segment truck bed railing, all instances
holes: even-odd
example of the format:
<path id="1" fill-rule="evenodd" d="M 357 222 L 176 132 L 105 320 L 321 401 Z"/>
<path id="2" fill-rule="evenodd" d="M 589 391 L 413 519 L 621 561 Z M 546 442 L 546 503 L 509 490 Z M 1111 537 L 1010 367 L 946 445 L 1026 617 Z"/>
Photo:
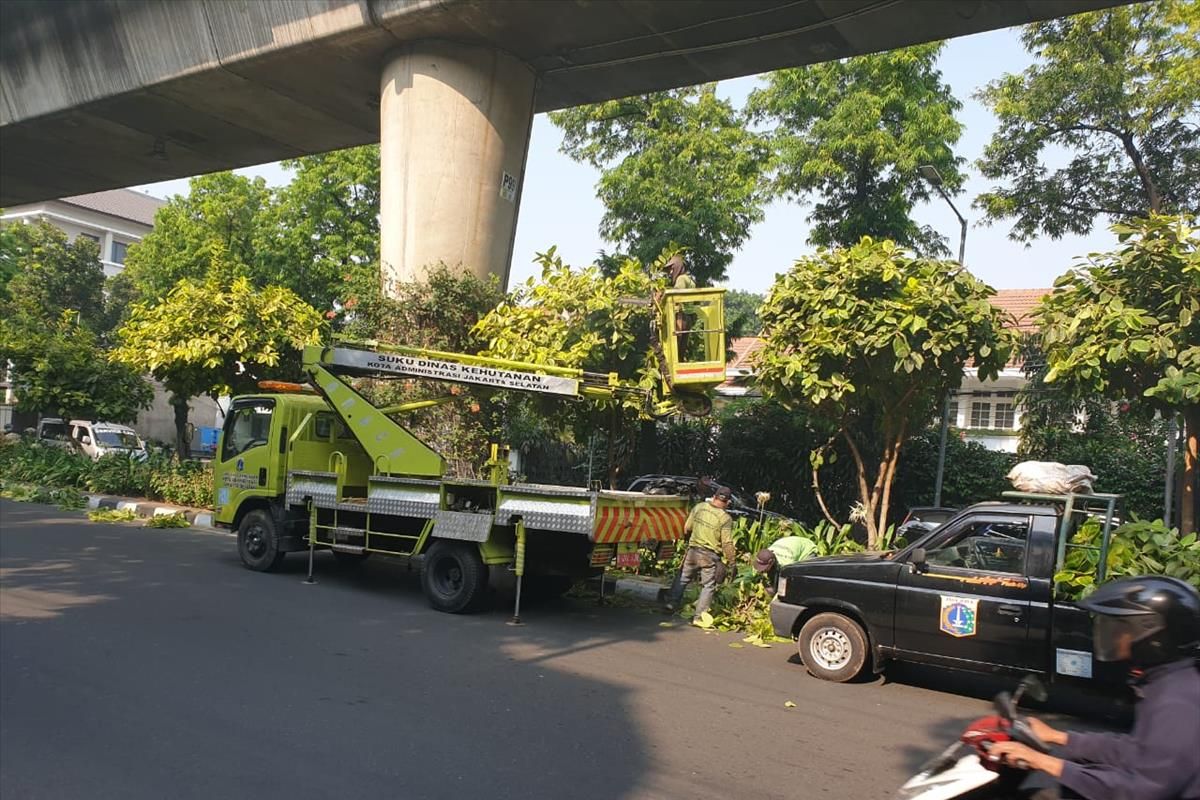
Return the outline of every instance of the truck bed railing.
<path id="1" fill-rule="evenodd" d="M 1067 548 L 1098 552 L 1097 584 L 1105 579 L 1107 557 L 1114 518 L 1118 518 L 1117 511 L 1122 495 L 1107 493 L 1080 493 L 1056 494 L 1007 491 L 1002 493 L 1003 497 L 1021 502 L 1051 503 L 1063 506 L 1058 535 L 1055 573 L 1064 567 Z M 1103 514 L 1100 543 L 1096 545 L 1069 542 L 1074 516 L 1078 513 L 1084 517 Z"/>

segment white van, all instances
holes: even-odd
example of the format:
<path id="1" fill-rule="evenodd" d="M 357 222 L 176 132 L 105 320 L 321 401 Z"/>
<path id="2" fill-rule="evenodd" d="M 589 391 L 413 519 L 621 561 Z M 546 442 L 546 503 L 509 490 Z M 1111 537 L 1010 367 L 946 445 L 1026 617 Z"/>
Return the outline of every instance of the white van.
<path id="1" fill-rule="evenodd" d="M 48 418 L 41 421 L 38 431 L 38 439 L 46 444 L 69 447 L 95 460 L 111 454 L 128 454 L 138 460 L 143 460 L 148 457 L 146 445 L 132 428 L 121 424 L 83 420 L 71 420 L 68 424 L 59 419 Z"/>

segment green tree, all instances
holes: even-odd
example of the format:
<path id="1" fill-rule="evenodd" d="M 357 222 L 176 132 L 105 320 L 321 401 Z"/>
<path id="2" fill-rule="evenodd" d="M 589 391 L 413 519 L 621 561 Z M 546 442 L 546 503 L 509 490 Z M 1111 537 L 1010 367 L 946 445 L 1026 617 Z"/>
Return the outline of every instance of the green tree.
<path id="1" fill-rule="evenodd" d="M 214 398 L 255 390 L 257 380 L 269 377 L 299 378 L 298 352 L 304 345 L 319 342 L 322 326 L 320 315 L 286 287 L 256 288 L 234 265 L 224 262 L 219 244 L 212 252 L 212 261 L 203 280 L 184 278 L 158 303 L 136 305 L 119 333 L 121 345 L 112 356 L 116 361 L 151 374 L 165 386 L 174 405 L 178 452 L 187 453 L 187 401 L 204 393 Z"/>
<path id="2" fill-rule="evenodd" d="M 986 178 L 1006 182 L 979 196 L 976 203 L 992 220 L 1013 219 L 1012 238 L 1029 241 L 1041 233 L 1057 238 L 1069 233 L 1088 234 L 1101 217 L 1117 220 L 1160 212 L 1196 211 L 1200 206 L 1200 37 L 1200 4 L 1195 0 L 1165 0 L 1127 5 L 1026 26 L 1021 39 L 1038 60 L 1020 75 L 1007 75 L 984 88 L 977 96 L 997 114 L 999 125 L 977 166 Z M 1061 151 L 1067 151 L 1066 163 L 1056 167 Z"/>
<path id="3" fill-rule="evenodd" d="M 531 278 L 513 289 L 507 300 L 482 319 L 474 332 L 486 345 L 484 354 L 524 362 L 582 369 L 596 373 L 615 373 L 624 381 L 649 392 L 661 378 L 649 335 L 652 313 L 649 305 L 624 302 L 627 298 L 647 298 L 665 283 L 660 279 L 651 279 L 639 261 L 628 258 L 614 276 L 606 277 L 597 266 L 574 270 L 564 264 L 553 248 L 537 257 L 543 267 L 540 279 Z M 587 442 L 594 430 L 607 429 L 609 482 L 615 484 L 619 472 L 631 462 L 638 423 L 645 414 L 644 396 L 635 390 L 611 398 L 593 397 L 589 403 L 573 404 L 530 398 L 530 402 L 560 430 L 573 432 L 575 442 Z M 660 257 L 650 270 L 657 276 L 665 259 Z"/>
<path id="4" fill-rule="evenodd" d="M 1153 215 L 1147 219 L 1112 226 L 1121 245 L 1113 252 L 1094 255 L 1058 279 L 1035 313 L 1040 324 L 1047 365 L 1046 384 L 1062 386 L 1078 398 L 1094 392 L 1116 400 L 1136 398 L 1164 414 L 1182 413 L 1187 436 L 1182 499 L 1181 530 L 1186 533 L 1197 529 L 1197 473 L 1200 466 L 1200 234 L 1182 218 Z"/>
<path id="5" fill-rule="evenodd" d="M 187 195 L 174 197 L 156 213 L 154 229 L 140 241 L 129 248 L 125 270 L 143 300 L 154 302 L 166 296 L 182 278 L 202 281 L 217 251 L 224 262 L 235 265 L 261 286 L 266 252 L 258 246 L 262 237 L 263 211 L 271 202 L 271 194 L 262 177 L 251 179 L 228 171 L 191 178 Z"/>
<path id="6" fill-rule="evenodd" d="M 724 298 L 726 329 L 731 337 L 755 336 L 760 333 L 762 325 L 758 312 L 764 300 L 764 295 L 735 289 L 726 290 Z"/>
<path id="7" fill-rule="evenodd" d="M 272 205 L 264 211 L 258 242 L 264 255 L 261 273 L 256 278 L 262 283 L 288 287 L 317 309 L 327 310 L 351 297 L 343 288 L 349 283 L 361 284 L 366 280 L 378 284 L 379 256 L 380 168 L 378 144 L 283 161 L 283 166 L 295 172 L 290 183 L 276 191 Z"/>
<path id="8" fill-rule="evenodd" d="M 140 409 L 148 408 L 153 398 L 153 388 L 134 369 L 109 362 L 96 334 L 72 311 L 63 311 L 59 317 L 35 329 L 12 325 L 9 320 L 0 324 L 0 362 L 9 361 L 18 410 L 65 418 L 82 418 L 124 423 L 134 421 Z"/>
<path id="9" fill-rule="evenodd" d="M 105 278 L 96 242 L 81 236 L 70 243 L 62 230 L 43 220 L 6 226 L 0 248 L 0 262 L 11 264 L 14 273 L 7 283 L 8 301 L 0 308 L 9 322 L 18 324 L 31 332 L 56 323 L 64 311 L 73 311 L 97 333 L 104 333 L 105 303 L 103 290 Z"/>
<path id="10" fill-rule="evenodd" d="M 802 410 L 828 427 L 831 442 L 842 439 L 854 461 L 858 498 L 864 510 L 869 546 L 880 546 L 887 526 L 891 490 L 901 449 L 910 435 L 924 428 L 935 412 L 936 401 L 960 385 L 964 364 L 972 360 L 983 380 L 996 376 L 1014 345 L 1000 312 L 987 302 L 993 290 L 953 263 L 911 256 L 892 241 L 877 242 L 866 236 L 852 248 L 823 250 L 797 261 L 791 271 L 778 278 L 760 312 L 764 323 L 764 346 L 759 355 L 758 383 L 767 397 Z M 836 523 L 817 486 L 826 447 L 812 452 L 813 484 L 826 516 Z"/>
<path id="11" fill-rule="evenodd" d="M 760 180 L 768 152 L 761 136 L 747 129 L 743 115 L 715 94 L 715 83 L 701 86 L 625 98 L 551 113 L 550 120 L 564 131 L 563 153 L 603 171 L 596 192 L 605 206 L 600 234 L 646 265 L 656 259 L 663 250 L 675 242 L 687 248 L 690 273 L 703 285 L 721 279 L 752 224 L 763 218 L 764 191 Z"/>
<path id="12" fill-rule="evenodd" d="M 0 227 L 0 262 L 9 273 L 0 302 L 0 364 L 11 362 L 11 374 L 20 410 L 58 416 L 130 421 L 152 400 L 152 388 L 133 371 L 107 363 L 104 347 L 109 325 L 104 291 L 104 275 L 96 243 L 82 236 L 69 243 L 65 233 L 49 223 L 42 221 Z"/>
<path id="13" fill-rule="evenodd" d="M 929 254 L 946 253 L 944 238 L 927 226 L 918 226 L 910 217 L 914 204 L 930 199 L 930 187 L 917 173 L 920 165 L 931 164 L 942 174 L 947 192 L 957 192 L 963 183 L 962 160 L 952 153 L 964 127 L 954 116 L 961 107 L 935 65 L 943 43 L 936 43 L 773 72 L 768 76 L 766 87 L 751 94 L 749 106 L 754 117 L 774 122 L 774 192 L 804 202 L 813 201 L 811 243 L 823 246 L 852 246 L 863 236 L 889 239 Z"/>
<path id="14" fill-rule="evenodd" d="M 474 331 L 479 320 L 505 300 L 495 276 L 483 281 L 467 271 L 440 265 L 428 270 L 425 281 L 400 283 L 380 292 L 372 276 L 361 276 L 364 285 L 353 291 L 346 329 L 348 335 L 362 339 L 376 339 L 406 346 L 461 353 L 476 353 L 487 345 Z M 514 443 L 500 431 L 513 403 L 504 396 L 473 387 L 457 387 L 457 402 L 407 413 L 403 424 L 446 459 L 449 473 L 462 477 L 483 477 L 478 471 L 486 458 L 488 445 L 494 442 Z M 451 390 L 439 382 L 420 380 L 402 381 L 362 379 L 359 389 L 374 402 L 383 406 L 448 396 Z"/>

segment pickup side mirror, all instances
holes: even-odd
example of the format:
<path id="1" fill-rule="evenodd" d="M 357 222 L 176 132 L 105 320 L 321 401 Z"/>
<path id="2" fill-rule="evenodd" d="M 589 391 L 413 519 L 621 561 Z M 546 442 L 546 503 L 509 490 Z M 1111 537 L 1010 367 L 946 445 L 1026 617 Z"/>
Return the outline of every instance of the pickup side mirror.
<path id="1" fill-rule="evenodd" d="M 80 439 L 81 444 L 86 445 L 90 445 L 92 441 L 90 436 L 84 434 Z"/>
<path id="2" fill-rule="evenodd" d="M 911 552 L 909 561 L 911 569 L 915 572 L 924 572 L 926 568 L 926 550 L 922 547 L 918 547 Z"/>

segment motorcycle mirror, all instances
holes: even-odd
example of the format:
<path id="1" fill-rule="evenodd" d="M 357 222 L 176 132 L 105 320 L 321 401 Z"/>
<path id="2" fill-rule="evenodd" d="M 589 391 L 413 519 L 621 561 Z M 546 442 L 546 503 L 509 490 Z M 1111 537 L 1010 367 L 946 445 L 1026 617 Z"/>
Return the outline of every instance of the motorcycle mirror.
<path id="1" fill-rule="evenodd" d="M 1024 677 L 1021 681 L 1019 687 L 1023 694 L 1029 696 L 1037 702 L 1045 702 L 1048 695 L 1047 690 L 1043 682 L 1035 675 L 1030 674 Z"/>

